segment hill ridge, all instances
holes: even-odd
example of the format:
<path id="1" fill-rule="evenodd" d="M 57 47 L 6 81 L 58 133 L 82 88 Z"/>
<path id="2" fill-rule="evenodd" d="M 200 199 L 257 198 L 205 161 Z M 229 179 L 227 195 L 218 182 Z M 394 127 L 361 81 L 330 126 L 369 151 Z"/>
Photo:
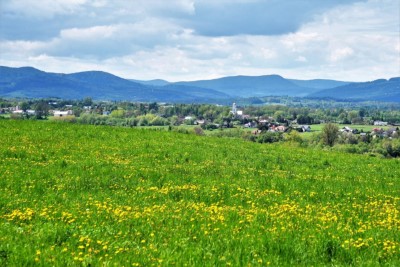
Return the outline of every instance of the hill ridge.
<path id="1" fill-rule="evenodd" d="M 159 79 L 145 81 L 122 78 L 111 73 L 97 70 L 72 73 L 68 74 L 47 72 L 29 66 L 16 68 L 0 66 L 0 97 L 21 97 L 32 98 L 55 97 L 71 99 L 81 99 L 88 96 L 100 100 L 120 100 L 149 102 L 153 101 L 164 102 L 215 102 L 219 100 L 228 101 L 238 98 L 273 96 L 287 96 L 342 99 L 358 101 L 362 100 L 400 102 L 400 77 L 396 77 L 366 82 L 349 82 L 324 79 L 302 80 L 285 78 L 277 74 L 250 76 L 243 75 L 229 76 L 206 80 L 171 82 Z"/>

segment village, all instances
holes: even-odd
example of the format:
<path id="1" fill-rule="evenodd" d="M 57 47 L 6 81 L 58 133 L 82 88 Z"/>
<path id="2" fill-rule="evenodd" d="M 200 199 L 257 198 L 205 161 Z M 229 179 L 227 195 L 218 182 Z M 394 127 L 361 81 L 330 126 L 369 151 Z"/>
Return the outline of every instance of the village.
<path id="1" fill-rule="evenodd" d="M 29 119 L 34 118 L 38 119 L 61 120 L 93 124 L 132 126 L 187 126 L 200 127 L 205 130 L 212 131 L 218 129 L 226 129 L 239 128 L 246 129 L 256 136 L 265 132 L 278 133 L 286 133 L 294 130 L 300 133 L 318 132 L 326 121 L 310 119 L 305 121 L 313 124 L 302 124 L 304 116 L 300 114 L 293 118 L 286 118 L 278 106 L 274 113 L 264 114 L 253 112 L 246 113 L 246 107 L 239 107 L 234 102 L 231 107 L 216 105 L 175 105 L 163 103 L 124 103 L 94 102 L 90 99 L 85 99 L 81 102 L 75 101 L 54 101 L 35 103 L 19 102 L 14 106 L 2 104 L 0 111 L 0 116 L 18 119 L 24 118 Z M 339 133 L 351 140 L 353 134 L 363 140 L 371 138 L 399 138 L 399 122 L 391 123 L 379 120 L 369 120 L 368 123 L 345 124 L 335 121 L 339 126 Z M 204 113 L 200 110 L 203 106 Z M 128 123 L 123 123 L 124 119 Z"/>

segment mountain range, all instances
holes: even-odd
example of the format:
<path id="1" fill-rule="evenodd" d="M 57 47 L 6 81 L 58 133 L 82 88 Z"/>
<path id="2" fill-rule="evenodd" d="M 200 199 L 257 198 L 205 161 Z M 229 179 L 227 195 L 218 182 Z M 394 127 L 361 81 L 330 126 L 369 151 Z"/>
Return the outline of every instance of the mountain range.
<path id="1" fill-rule="evenodd" d="M 241 98 L 271 96 L 293 96 L 319 98 L 325 98 L 355 101 L 379 101 L 400 102 L 400 77 L 387 80 L 382 79 L 370 82 L 363 82 L 359 83 L 321 79 L 309 80 L 301 80 L 287 79 L 278 75 L 248 76 L 232 76 L 209 80 L 170 82 L 159 79 L 147 81 L 125 79 L 106 72 L 96 71 L 79 72 L 70 74 L 52 73 L 46 72 L 30 67 L 15 68 L 0 66 L 0 97 L 40 98 L 53 97 L 67 99 L 81 99 L 85 97 L 91 97 L 97 100 L 114 100 L 171 102 L 194 103 L 215 102 L 219 100 Z"/>
<path id="2" fill-rule="evenodd" d="M 370 100 L 386 102 L 400 102 L 400 77 L 392 78 L 388 80 L 384 79 L 381 79 L 369 82 L 355 83 L 349 84 L 342 86 L 323 90 L 310 94 L 309 97 L 322 98 L 331 98 L 349 100 Z"/>

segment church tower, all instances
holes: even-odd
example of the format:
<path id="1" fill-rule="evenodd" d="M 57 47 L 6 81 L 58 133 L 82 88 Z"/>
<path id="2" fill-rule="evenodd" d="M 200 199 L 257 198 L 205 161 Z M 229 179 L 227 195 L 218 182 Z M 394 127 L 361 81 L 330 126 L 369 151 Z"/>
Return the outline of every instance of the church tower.
<path id="1" fill-rule="evenodd" d="M 232 106 L 232 110 L 231 111 L 233 115 L 236 115 L 237 113 L 237 108 L 236 103 L 233 103 Z"/>

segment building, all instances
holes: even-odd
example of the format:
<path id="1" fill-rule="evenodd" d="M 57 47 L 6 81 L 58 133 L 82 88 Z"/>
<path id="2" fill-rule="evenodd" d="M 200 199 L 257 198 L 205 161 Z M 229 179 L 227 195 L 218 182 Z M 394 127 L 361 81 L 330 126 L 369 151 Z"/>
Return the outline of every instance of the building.
<path id="1" fill-rule="evenodd" d="M 71 115 L 73 115 L 73 114 L 72 110 L 63 111 L 55 110 L 54 113 L 54 117 L 63 117 Z"/>
<path id="2" fill-rule="evenodd" d="M 237 107 L 235 102 L 234 104 L 233 102 L 232 107 L 231 113 L 234 115 L 238 114 L 237 113 Z"/>
<path id="3" fill-rule="evenodd" d="M 238 110 L 237 107 L 236 103 L 233 103 L 232 105 L 231 114 L 233 114 L 235 116 L 242 117 L 244 115 L 242 110 Z"/>
<path id="4" fill-rule="evenodd" d="M 374 125 L 377 126 L 387 126 L 388 124 L 388 122 L 378 121 L 374 121 Z"/>

